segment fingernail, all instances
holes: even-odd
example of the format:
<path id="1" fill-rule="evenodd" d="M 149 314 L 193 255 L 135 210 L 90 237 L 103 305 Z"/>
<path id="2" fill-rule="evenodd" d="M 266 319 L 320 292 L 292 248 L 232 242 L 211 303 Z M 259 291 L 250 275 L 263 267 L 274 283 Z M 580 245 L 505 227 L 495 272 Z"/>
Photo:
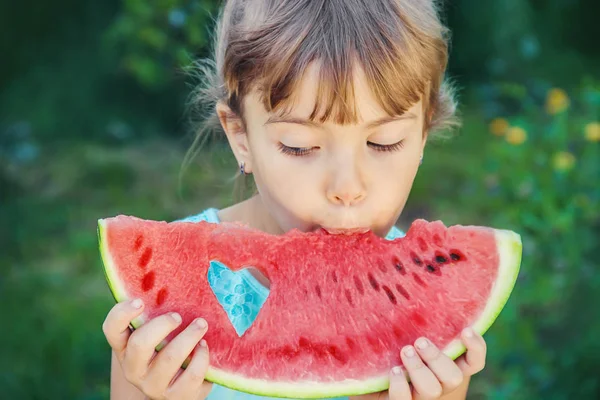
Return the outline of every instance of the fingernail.
<path id="1" fill-rule="evenodd" d="M 404 354 L 408 357 L 414 357 L 415 355 L 415 351 L 413 347 L 411 345 L 404 350 Z"/>
<path id="2" fill-rule="evenodd" d="M 182 320 L 181 316 L 177 313 L 171 313 L 171 316 L 177 324 L 179 324 L 183 321 Z"/>
<path id="3" fill-rule="evenodd" d="M 201 318 L 199 318 L 195 320 L 195 324 L 198 328 L 202 329 L 206 328 L 207 324 L 205 320 Z"/>
<path id="4" fill-rule="evenodd" d="M 473 330 L 471 328 L 468 328 L 464 329 L 463 333 L 466 338 L 472 338 L 474 335 Z"/>
<path id="5" fill-rule="evenodd" d="M 419 338 L 416 343 L 416 346 L 420 349 L 425 349 L 428 345 L 428 341 L 424 338 Z"/>
<path id="6" fill-rule="evenodd" d="M 133 300 L 131 303 L 132 306 L 137 309 L 141 308 L 143 304 L 142 300 L 138 298 L 138 299 Z"/>
<path id="7" fill-rule="evenodd" d="M 200 342 L 200 346 L 204 348 L 208 347 L 207 346 L 207 343 L 203 338 Z"/>
<path id="8" fill-rule="evenodd" d="M 392 374 L 397 375 L 402 375 L 402 372 L 400 367 L 398 366 L 396 366 L 392 368 Z"/>

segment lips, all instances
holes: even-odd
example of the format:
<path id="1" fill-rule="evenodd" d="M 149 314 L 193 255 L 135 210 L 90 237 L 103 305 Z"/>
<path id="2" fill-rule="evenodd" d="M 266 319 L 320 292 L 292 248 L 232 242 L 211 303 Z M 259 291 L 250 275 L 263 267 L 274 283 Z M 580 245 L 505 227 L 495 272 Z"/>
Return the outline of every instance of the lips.
<path id="1" fill-rule="evenodd" d="M 348 228 L 336 228 L 324 227 L 322 228 L 330 234 L 343 234 L 348 235 L 365 233 L 369 231 L 371 229 L 369 228 L 362 227 Z"/>

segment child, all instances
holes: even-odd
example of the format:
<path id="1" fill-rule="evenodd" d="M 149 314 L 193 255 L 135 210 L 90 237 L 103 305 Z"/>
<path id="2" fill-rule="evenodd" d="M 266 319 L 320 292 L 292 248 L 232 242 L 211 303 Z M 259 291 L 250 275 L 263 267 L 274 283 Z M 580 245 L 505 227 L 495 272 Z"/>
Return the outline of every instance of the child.
<path id="1" fill-rule="evenodd" d="M 404 206 L 422 159 L 427 138 L 454 123 L 455 102 L 444 76 L 448 57 L 446 31 L 438 18 L 434 0 L 227 0 L 218 23 L 214 68 L 196 100 L 211 100 L 212 120 L 220 123 L 243 174 L 252 174 L 258 191 L 249 199 L 222 210 L 209 209 L 188 220 L 241 221 L 267 233 L 279 234 L 294 228 L 309 232 L 321 227 L 335 234 L 371 230 L 380 236 L 391 239 L 403 234 L 394 226 Z M 209 349 L 202 337 L 210 327 L 200 317 L 156 355 L 154 349 L 182 320 L 176 313 L 157 317 L 130 334 L 128 323 L 144 311 L 140 299 L 117 304 L 109 313 L 102 329 L 113 350 L 111 394 L 113 399 L 245 399 L 258 398 L 202 381 L 209 362 Z M 468 352 L 453 362 L 424 337 L 399 350 L 405 369 L 390 368 L 390 391 L 354 399 L 465 399 L 469 378 L 484 367 L 486 348 L 483 338 L 467 329 L 462 338 Z M 266 297 L 269 282 L 256 271 L 247 273 L 240 281 L 257 301 Z M 179 367 L 194 347 L 199 350 L 185 371 Z M 233 318 L 235 328 L 248 321 Z M 246 304 L 255 316 L 258 306 Z"/>

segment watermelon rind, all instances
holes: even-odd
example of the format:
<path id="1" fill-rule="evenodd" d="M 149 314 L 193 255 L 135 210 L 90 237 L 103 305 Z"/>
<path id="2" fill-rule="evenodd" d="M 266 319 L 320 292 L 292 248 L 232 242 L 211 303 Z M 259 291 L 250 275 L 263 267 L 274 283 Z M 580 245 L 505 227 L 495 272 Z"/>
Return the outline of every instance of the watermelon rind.
<path id="1" fill-rule="evenodd" d="M 478 320 L 473 323 L 471 327 L 475 331 L 481 335 L 485 334 L 495 321 L 506 304 L 516 283 L 520 268 L 522 255 L 522 243 L 520 235 L 510 230 L 506 230 L 494 229 L 499 258 L 498 276 L 491 291 L 487 304 Z M 450 358 L 455 359 L 464 353 L 466 349 L 459 337 L 458 338 L 448 344 L 443 351 Z"/>
<path id="2" fill-rule="evenodd" d="M 389 376 L 385 374 L 364 380 L 347 380 L 328 383 L 310 381 L 276 382 L 260 379 L 248 378 L 210 366 L 205 374 L 205 380 L 240 391 L 264 396 L 286 398 L 320 398 L 358 395 L 383 391 L 389 389 Z M 498 275 L 490 294 L 487 304 L 478 320 L 471 327 L 478 333 L 482 335 L 488 330 L 497 318 L 504 307 L 515 285 L 519 273 L 522 254 L 522 246 L 521 237 L 514 231 L 493 229 L 495 236 L 499 257 Z M 117 272 L 106 239 L 106 223 L 101 218 L 98 222 L 98 233 L 101 257 L 104 265 L 105 275 L 114 298 L 118 303 L 130 299 Z M 442 351 L 453 360 L 462 355 L 466 349 L 458 337 L 446 346 Z M 136 329 L 146 321 L 141 315 L 130 323 Z M 157 350 L 163 347 L 165 343 L 161 343 Z"/>
<path id="3" fill-rule="evenodd" d="M 101 257 L 104 267 L 104 273 L 114 299 L 118 302 L 130 300 L 130 298 L 123 284 L 123 280 L 119 276 L 112 257 L 107 243 L 108 243 L 106 236 L 106 224 L 105 220 L 101 219 L 98 222 L 98 228 L 97 230 L 98 234 L 99 246 Z M 143 314 L 131 321 L 132 328 L 139 328 L 145 321 Z"/>

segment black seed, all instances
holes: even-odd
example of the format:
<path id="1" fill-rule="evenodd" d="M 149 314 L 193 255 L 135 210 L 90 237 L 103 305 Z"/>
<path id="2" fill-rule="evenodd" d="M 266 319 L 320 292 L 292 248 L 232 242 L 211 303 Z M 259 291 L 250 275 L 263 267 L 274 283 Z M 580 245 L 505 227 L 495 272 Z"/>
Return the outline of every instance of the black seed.
<path id="1" fill-rule="evenodd" d="M 422 262 L 420 258 L 413 252 L 411 252 L 411 256 L 413 261 L 416 265 L 421 266 L 422 264 Z"/>
<path id="2" fill-rule="evenodd" d="M 396 261 L 394 265 L 398 272 L 399 272 L 403 275 L 406 274 L 404 267 L 400 261 Z"/>
<path id="3" fill-rule="evenodd" d="M 375 279 L 371 273 L 370 274 L 369 272 L 368 277 L 369 282 L 373 288 L 374 289 L 378 291 L 379 289 L 379 284 Z"/>
<path id="4" fill-rule="evenodd" d="M 459 255 L 455 253 L 450 253 L 450 258 L 455 261 L 457 261 L 461 259 L 460 255 Z"/>
<path id="5" fill-rule="evenodd" d="M 437 256 L 436 257 L 436 262 L 441 263 L 439 264 L 446 263 L 448 261 L 444 256 L 439 255 Z"/>
<path id="6" fill-rule="evenodd" d="M 436 270 L 436 268 L 430 264 L 429 263 L 426 267 L 429 272 L 435 272 Z"/>
<path id="7" fill-rule="evenodd" d="M 383 288 L 391 303 L 395 305 L 397 304 L 397 301 L 395 296 L 391 290 L 390 289 L 390 288 L 384 285 Z"/>

